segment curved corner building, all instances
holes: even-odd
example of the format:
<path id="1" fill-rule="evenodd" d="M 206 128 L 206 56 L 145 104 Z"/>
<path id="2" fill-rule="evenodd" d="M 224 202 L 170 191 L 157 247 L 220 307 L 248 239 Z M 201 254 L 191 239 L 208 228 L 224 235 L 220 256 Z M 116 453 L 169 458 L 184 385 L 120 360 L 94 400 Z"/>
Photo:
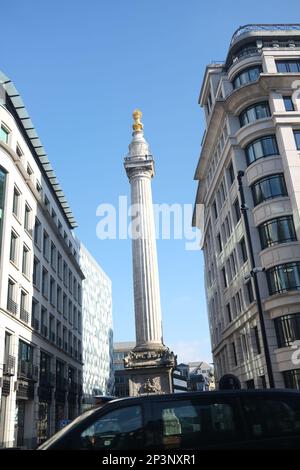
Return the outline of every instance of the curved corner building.
<path id="1" fill-rule="evenodd" d="M 300 25 L 249 25 L 239 28 L 233 35 L 225 62 L 207 65 L 198 102 L 205 110 L 206 127 L 199 161 L 194 178 L 199 181 L 193 224 L 203 230 L 202 246 L 204 253 L 207 302 L 213 355 L 217 382 L 226 373 L 236 374 L 244 388 L 281 387 L 300 388 L 300 351 L 296 341 L 300 339 Z"/>

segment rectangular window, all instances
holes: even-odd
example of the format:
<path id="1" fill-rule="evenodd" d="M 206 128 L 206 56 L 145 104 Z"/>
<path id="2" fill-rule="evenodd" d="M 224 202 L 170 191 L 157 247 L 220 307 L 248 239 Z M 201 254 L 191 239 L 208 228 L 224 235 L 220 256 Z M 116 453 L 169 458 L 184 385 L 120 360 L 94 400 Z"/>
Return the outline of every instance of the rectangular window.
<path id="1" fill-rule="evenodd" d="M 249 304 L 253 302 L 254 301 L 254 297 L 253 292 L 252 284 L 251 280 L 246 283 L 246 287 L 248 296 L 248 300 Z"/>
<path id="2" fill-rule="evenodd" d="M 48 273 L 46 269 L 44 267 L 42 270 L 42 295 L 48 298 Z"/>
<path id="3" fill-rule="evenodd" d="M 43 254 L 46 259 L 49 260 L 49 237 L 48 233 L 44 230 L 43 235 Z"/>
<path id="4" fill-rule="evenodd" d="M 17 311 L 18 307 L 15 301 L 15 295 L 16 286 L 15 282 L 11 279 L 9 279 L 8 281 L 8 285 L 7 304 L 7 310 L 15 315 L 17 314 Z"/>
<path id="5" fill-rule="evenodd" d="M 21 290 L 20 307 L 20 318 L 21 320 L 26 322 L 27 323 L 29 322 L 28 303 L 28 295 L 25 291 Z"/>
<path id="6" fill-rule="evenodd" d="M 218 217 L 218 213 L 216 201 L 214 201 L 213 204 L 213 210 L 215 219 L 219 218 Z"/>
<path id="7" fill-rule="evenodd" d="M 241 213 L 240 206 L 238 198 L 237 198 L 234 203 L 233 205 L 234 207 L 235 223 L 237 224 L 241 218 Z"/>
<path id="8" fill-rule="evenodd" d="M 20 197 L 20 192 L 15 185 L 14 189 L 13 202 L 13 213 L 17 218 L 19 215 Z"/>
<path id="9" fill-rule="evenodd" d="M 234 169 L 233 166 L 232 162 L 231 162 L 228 168 L 228 172 L 229 178 L 230 186 L 234 183 L 235 177 Z"/>
<path id="10" fill-rule="evenodd" d="M 300 130 L 296 130 L 298 131 L 294 131 L 294 134 L 296 146 L 297 150 L 300 150 Z"/>
<path id="11" fill-rule="evenodd" d="M 6 144 L 8 144 L 9 138 L 9 132 L 7 128 L 3 125 L 1 125 L 0 130 L 0 140 Z"/>
<path id="12" fill-rule="evenodd" d="M 226 271 L 224 266 L 222 269 L 222 273 L 224 288 L 227 288 L 228 285 L 227 280 Z"/>
<path id="13" fill-rule="evenodd" d="M 24 223 L 24 227 L 26 231 L 30 234 L 31 234 L 31 209 L 26 202 L 25 207 Z"/>
<path id="14" fill-rule="evenodd" d="M 31 326 L 37 331 L 39 331 L 39 304 L 33 297 L 32 301 L 32 305 L 31 320 Z"/>
<path id="15" fill-rule="evenodd" d="M 238 365 L 237 354 L 235 344 L 236 343 L 232 342 L 232 348 L 233 362 L 236 367 Z"/>
<path id="16" fill-rule="evenodd" d="M 55 305 L 55 281 L 53 277 L 51 277 L 50 280 L 50 303 L 53 305 Z"/>
<path id="17" fill-rule="evenodd" d="M 44 201 L 45 207 L 48 212 L 50 212 L 50 202 L 47 196 L 45 194 L 44 199 Z"/>
<path id="18" fill-rule="evenodd" d="M 283 96 L 283 99 L 286 112 L 287 111 L 294 111 L 294 105 L 292 99 L 292 97 L 290 96 Z"/>
<path id="19" fill-rule="evenodd" d="M 35 256 L 33 266 L 33 274 L 32 279 L 33 277 L 33 283 L 35 287 L 39 288 L 40 286 L 40 262 Z"/>
<path id="20" fill-rule="evenodd" d="M 39 181 L 36 181 L 36 189 L 39 194 L 42 190 L 42 187 Z"/>
<path id="21" fill-rule="evenodd" d="M 244 264 L 246 262 L 248 258 L 246 246 L 245 240 L 243 237 L 239 243 L 241 255 L 241 258 Z"/>
<path id="22" fill-rule="evenodd" d="M 34 241 L 36 245 L 40 248 L 41 248 L 41 224 L 38 218 L 36 216 L 35 220 L 34 233 Z"/>
<path id="23" fill-rule="evenodd" d="M 19 158 L 21 158 L 23 154 L 23 152 L 20 146 L 17 144 L 16 147 L 16 153 Z"/>
<path id="24" fill-rule="evenodd" d="M 60 314 L 62 311 L 62 290 L 59 285 L 58 287 L 57 285 L 57 309 Z"/>
<path id="25" fill-rule="evenodd" d="M 255 342 L 255 346 L 256 352 L 257 354 L 261 354 L 261 349 L 259 335 L 258 328 L 256 325 L 253 329 L 254 336 Z"/>
<path id="26" fill-rule="evenodd" d="M 248 360 L 249 358 L 249 351 L 247 341 L 246 334 L 242 334 L 241 336 L 242 348 L 243 352 L 244 360 Z"/>
<path id="27" fill-rule="evenodd" d="M 56 249 L 55 245 L 51 240 L 51 254 L 50 252 L 51 267 L 55 270 L 56 268 Z"/>
<path id="28" fill-rule="evenodd" d="M 300 60 L 298 59 L 294 60 L 276 60 L 277 71 L 280 73 L 299 73 L 300 71 Z"/>
<path id="29" fill-rule="evenodd" d="M 66 287 L 67 285 L 67 276 L 68 276 L 67 272 L 68 268 L 67 269 L 67 264 L 64 260 L 63 265 L 63 280 Z"/>
<path id="30" fill-rule="evenodd" d="M 23 247 L 22 264 L 22 273 L 27 276 L 29 275 L 29 249 L 25 244 Z"/>
<path id="31" fill-rule="evenodd" d="M 27 168 L 27 174 L 30 176 L 28 177 L 32 177 L 33 173 L 33 171 L 30 165 L 28 163 Z"/>
<path id="32" fill-rule="evenodd" d="M 14 262 L 16 265 L 17 261 L 17 238 L 18 238 L 14 231 L 12 231 L 11 234 L 10 252 L 10 261 Z"/>
<path id="33" fill-rule="evenodd" d="M 57 252 L 57 265 L 58 275 L 62 280 L 62 257 L 60 253 L 61 252 Z"/>
<path id="34" fill-rule="evenodd" d="M 228 319 L 228 322 L 231 323 L 232 321 L 232 317 L 230 304 L 228 303 L 226 306 L 227 315 Z"/>

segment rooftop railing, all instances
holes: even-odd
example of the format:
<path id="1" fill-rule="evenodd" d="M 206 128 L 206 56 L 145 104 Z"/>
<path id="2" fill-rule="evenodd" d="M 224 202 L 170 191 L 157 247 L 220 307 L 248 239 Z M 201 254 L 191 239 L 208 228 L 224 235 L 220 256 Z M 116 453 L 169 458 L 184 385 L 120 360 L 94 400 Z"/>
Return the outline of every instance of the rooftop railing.
<path id="1" fill-rule="evenodd" d="M 251 32 L 264 32 L 289 31 L 287 32 L 296 31 L 300 31 L 300 24 L 248 24 L 239 27 L 234 33 L 231 40 L 230 47 L 244 34 Z"/>

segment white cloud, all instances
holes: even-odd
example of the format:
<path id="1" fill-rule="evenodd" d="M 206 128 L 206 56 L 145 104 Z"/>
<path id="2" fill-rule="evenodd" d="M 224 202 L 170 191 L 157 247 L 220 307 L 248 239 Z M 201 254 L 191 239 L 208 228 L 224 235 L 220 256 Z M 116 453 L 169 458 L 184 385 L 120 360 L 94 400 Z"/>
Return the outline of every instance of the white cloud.
<path id="1" fill-rule="evenodd" d="M 177 360 L 178 364 L 184 362 L 191 362 L 204 361 L 210 363 L 212 362 L 211 347 L 209 339 L 204 339 L 199 341 L 179 341 L 172 343 L 168 345 L 175 355 L 177 355 Z"/>

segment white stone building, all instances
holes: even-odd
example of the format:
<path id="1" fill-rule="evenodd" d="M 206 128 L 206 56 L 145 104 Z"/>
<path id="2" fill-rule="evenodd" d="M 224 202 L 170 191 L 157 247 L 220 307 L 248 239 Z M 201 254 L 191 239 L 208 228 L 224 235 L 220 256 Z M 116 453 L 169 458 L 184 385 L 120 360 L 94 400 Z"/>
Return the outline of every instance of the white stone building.
<path id="1" fill-rule="evenodd" d="M 85 247 L 80 242 L 79 257 L 79 262 L 85 278 L 82 285 L 82 309 L 83 329 L 82 333 L 83 343 L 83 407 L 87 407 L 94 403 L 93 395 L 112 395 L 114 385 L 113 362 L 113 334 L 112 311 L 112 284 L 110 279 Z"/>
<path id="2" fill-rule="evenodd" d="M 19 95 L 13 84 L 4 74 L 0 73 L 1 93 L 0 116 L 0 446 L 22 446 L 30 448 L 43 441 L 60 427 L 63 419 L 72 419 L 79 413 L 82 393 L 82 317 L 81 290 L 83 275 L 79 265 L 78 251 L 73 234 L 73 229 L 76 225 L 70 209 L 49 162 L 47 156 Z"/>
<path id="3" fill-rule="evenodd" d="M 201 210 L 194 212 L 194 224 L 203 230 L 202 248 L 204 252 L 207 300 L 210 330 L 217 382 L 223 374 L 230 373 L 236 375 L 244 388 L 268 387 L 273 380 L 275 387 L 300 388 L 300 365 L 293 359 L 293 343 L 300 338 L 300 70 L 300 25 L 248 25 L 237 30 L 233 36 L 225 63 L 207 65 L 198 102 L 205 110 L 206 126 L 200 157 L 194 178 L 199 181 L 196 202 Z"/>

